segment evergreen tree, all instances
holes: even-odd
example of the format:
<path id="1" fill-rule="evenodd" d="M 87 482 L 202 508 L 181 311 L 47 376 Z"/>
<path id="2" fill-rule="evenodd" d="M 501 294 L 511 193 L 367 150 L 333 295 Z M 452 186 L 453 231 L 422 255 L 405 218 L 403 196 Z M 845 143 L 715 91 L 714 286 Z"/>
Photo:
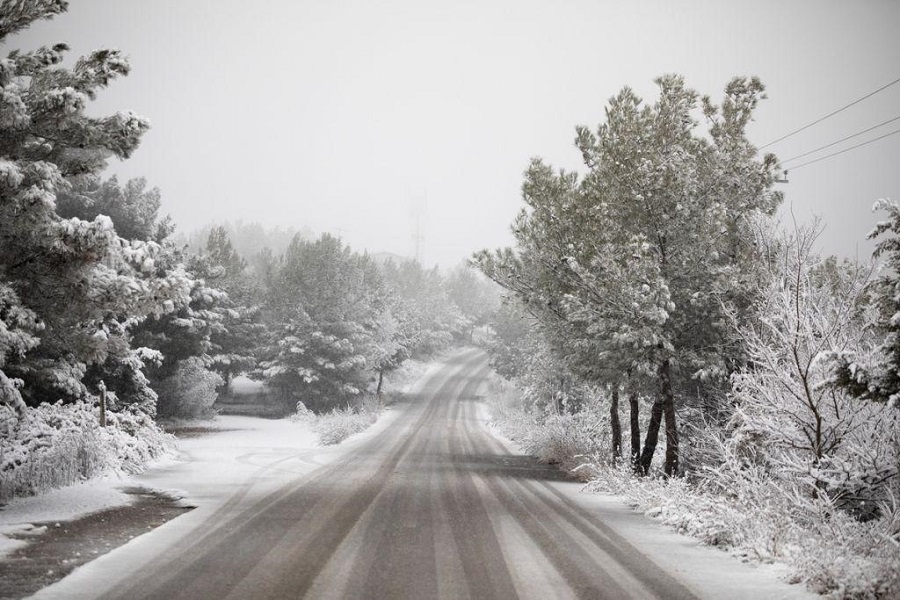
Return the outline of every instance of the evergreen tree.
<path id="1" fill-rule="evenodd" d="M 169 216 L 160 219 L 161 196 L 158 188 L 147 189 L 147 181 L 143 178 L 131 179 L 122 187 L 115 176 L 105 181 L 84 179 L 68 190 L 60 193 L 57 198 L 57 213 L 64 218 L 76 217 L 83 220 L 90 221 L 101 215 L 110 218 L 119 237 L 132 241 L 137 240 L 161 243 L 173 233 L 174 227 Z"/>
<path id="2" fill-rule="evenodd" d="M 265 309 L 265 317 L 269 337 L 263 348 L 259 372 L 287 405 L 302 402 L 311 410 L 322 411 L 349 401 L 366 389 L 371 371 L 367 360 L 374 330 L 384 306 L 384 292 L 380 272 L 368 256 L 356 254 L 334 237 L 325 235 L 310 243 L 296 236 L 275 270 Z"/>
<path id="3" fill-rule="evenodd" d="M 667 443 L 666 472 L 673 475 L 679 469 L 675 394 L 680 390 L 698 398 L 713 395 L 703 389 L 727 384 L 727 376 L 743 358 L 725 313 L 747 314 L 756 276 L 752 230 L 755 215 L 772 213 L 781 197 L 772 191 L 777 163 L 772 155 L 759 160 L 743 132 L 764 89 L 757 79 L 736 79 L 728 84 L 721 108 L 704 99 L 701 105 L 710 124 L 709 139 L 697 133 L 692 114 L 700 100 L 676 75 L 657 79 L 661 97 L 650 107 L 627 88 L 610 101 L 605 122 L 594 133 L 580 126 L 576 142 L 588 170 L 583 180 L 573 173 L 558 173 L 536 160 L 527 173 L 522 193 L 528 206 L 513 226 L 518 251 L 482 252 L 475 259 L 486 274 L 520 296 L 556 339 L 552 344 L 575 372 L 610 387 L 612 399 L 624 379 L 643 391 L 655 387 L 655 399 L 640 465 L 645 473 L 655 452 L 658 427 L 665 417 Z"/>
<path id="4" fill-rule="evenodd" d="M 850 352 L 833 353 L 830 357 L 833 385 L 863 400 L 887 403 L 894 406 L 900 406 L 900 274 L 900 207 L 890 200 L 879 200 L 872 208 L 886 211 L 888 218 L 878 223 L 869 235 L 869 239 L 879 239 L 874 251 L 874 257 L 883 261 L 881 275 L 867 286 L 867 300 L 874 306 L 876 315 L 866 327 L 881 339 L 879 344 L 866 353 Z"/>
<path id="5" fill-rule="evenodd" d="M 262 321 L 261 305 L 265 298 L 248 272 L 247 261 L 241 257 L 232 245 L 227 230 L 223 227 L 215 227 L 211 230 L 207 243 L 204 258 L 210 267 L 206 275 L 206 280 L 216 287 L 226 292 L 228 296 L 223 302 L 222 325 L 211 333 L 211 368 L 222 377 L 226 389 L 234 376 L 249 371 L 257 365 L 260 341 L 265 338 L 265 327 Z"/>
<path id="6" fill-rule="evenodd" d="M 444 280 L 438 268 L 425 269 L 416 261 L 403 261 L 398 264 L 388 260 L 381 268 L 387 287 L 398 297 L 394 309 L 411 354 L 417 357 L 426 357 L 449 346 L 452 342 L 455 335 L 459 335 L 465 328 L 465 318 L 457 306 L 450 300 Z"/>
<path id="7" fill-rule="evenodd" d="M 458 308 L 464 319 L 463 342 L 472 342 L 475 329 L 488 324 L 498 308 L 499 302 L 499 288 L 491 281 L 484 278 L 469 265 L 465 264 L 450 271 L 444 278 L 448 299 Z"/>
<path id="8" fill-rule="evenodd" d="M 134 383 L 153 399 L 139 373 L 147 354 L 130 347 L 128 324 L 171 309 L 187 295 L 187 281 L 177 273 L 158 278 L 154 264 L 161 251 L 157 244 L 126 240 L 116 235 L 109 217 L 98 215 L 90 221 L 77 218 L 62 218 L 57 211 L 57 195 L 93 182 L 110 157 L 128 158 L 149 126 L 147 120 L 127 111 L 104 117 L 89 116 L 85 111 L 88 102 L 116 77 L 127 75 L 130 67 L 121 52 L 100 49 L 78 60 L 71 69 L 59 66 L 68 48 L 63 43 L 29 52 L 12 51 L 0 64 L 0 280 L 3 308 L 0 315 L 0 400 L 21 407 L 23 402 L 85 398 L 93 392 L 82 382 L 87 369 L 112 357 L 129 367 Z M 63 1 L 21 2 L 6 0 L 0 6 L 0 41 L 37 20 L 56 16 L 68 7 Z"/>

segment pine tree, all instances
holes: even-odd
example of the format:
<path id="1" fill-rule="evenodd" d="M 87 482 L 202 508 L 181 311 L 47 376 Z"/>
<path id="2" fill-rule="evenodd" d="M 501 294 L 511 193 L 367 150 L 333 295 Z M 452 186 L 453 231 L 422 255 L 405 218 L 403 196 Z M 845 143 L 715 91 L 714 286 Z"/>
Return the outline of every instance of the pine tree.
<path id="1" fill-rule="evenodd" d="M 380 272 L 368 256 L 354 253 L 338 239 L 325 234 L 316 241 L 308 242 L 297 236 L 274 269 L 264 313 L 269 337 L 263 346 L 259 372 L 287 406 L 302 402 L 309 408 L 318 411 L 326 410 L 350 401 L 366 389 L 371 371 L 367 360 L 379 314 L 385 306 Z"/>
<path id="2" fill-rule="evenodd" d="M 21 409 L 23 400 L 33 404 L 46 400 L 87 398 L 92 392 L 83 381 L 86 370 L 113 357 L 130 368 L 134 383 L 146 391 L 139 372 L 147 355 L 130 347 L 128 324 L 152 314 L 164 313 L 187 295 L 187 282 L 181 277 L 158 277 L 153 264 L 162 250 L 157 244 L 125 240 L 117 235 L 108 216 L 98 215 L 91 220 L 61 217 L 57 211 L 57 195 L 91 185 L 110 157 L 128 158 L 149 126 L 145 119 L 127 111 L 104 117 L 87 116 L 86 104 L 115 78 L 129 74 L 129 66 L 121 52 L 101 49 L 79 59 L 71 69 L 59 66 L 69 48 L 63 43 L 29 52 L 12 51 L 0 64 L 0 296 L 4 305 L 0 319 L 4 331 L 0 338 L 0 399 Z M 66 1 L 4 1 L 0 7 L 0 41 L 39 19 L 51 18 L 67 9 Z"/>
<path id="3" fill-rule="evenodd" d="M 872 210 L 886 210 L 888 218 L 878 223 L 867 239 L 879 239 L 873 254 L 874 258 L 882 260 L 881 275 L 867 286 L 867 299 L 875 308 L 875 315 L 866 327 L 881 339 L 868 353 L 850 352 L 835 353 L 829 357 L 832 371 L 832 385 L 862 400 L 886 403 L 900 408 L 900 274 L 900 207 L 892 201 L 884 199 L 876 202 Z"/>
<path id="4" fill-rule="evenodd" d="M 459 308 L 449 297 L 447 287 L 438 268 L 426 269 L 414 259 L 397 263 L 389 261 L 382 265 L 381 269 L 386 285 L 395 295 L 398 301 L 394 303 L 394 315 L 399 321 L 404 338 L 408 341 L 408 349 L 414 357 L 427 357 L 445 348 L 451 344 L 455 336 L 459 336 L 466 327 L 466 320 Z"/>
<path id="5" fill-rule="evenodd" d="M 223 378 L 226 391 L 234 376 L 250 371 L 258 362 L 259 344 L 266 336 L 261 309 L 264 298 L 248 271 L 247 261 L 241 257 L 232 245 L 229 234 L 223 226 L 211 229 L 203 257 L 208 266 L 205 278 L 209 284 L 228 293 L 221 301 L 222 314 L 221 327 L 216 328 L 211 335 L 211 368 Z"/>
<path id="6" fill-rule="evenodd" d="M 667 445 L 665 472 L 674 475 L 679 469 L 676 394 L 681 391 L 708 398 L 710 386 L 724 386 L 730 373 L 741 360 L 740 349 L 725 314 L 731 309 L 743 314 L 750 310 L 755 268 L 751 233 L 755 215 L 772 213 L 781 197 L 772 191 L 777 164 L 773 155 L 759 159 L 743 132 L 764 89 L 757 79 L 736 79 L 728 84 L 721 108 L 704 99 L 702 107 L 709 122 L 709 139 L 697 133 L 692 113 L 701 101 L 676 75 L 659 78 L 660 98 L 650 107 L 627 88 L 610 101 L 605 120 L 594 132 L 579 126 L 576 142 L 588 171 L 582 179 L 572 173 L 556 173 L 540 161 L 534 161 L 526 174 L 523 196 L 527 205 L 513 226 L 517 249 L 476 255 L 476 261 L 486 274 L 521 297 L 555 339 L 551 344 L 576 374 L 609 387 L 612 399 L 625 379 L 634 390 L 656 395 L 639 467 L 646 473 L 655 452 L 658 427 L 665 418 Z"/>

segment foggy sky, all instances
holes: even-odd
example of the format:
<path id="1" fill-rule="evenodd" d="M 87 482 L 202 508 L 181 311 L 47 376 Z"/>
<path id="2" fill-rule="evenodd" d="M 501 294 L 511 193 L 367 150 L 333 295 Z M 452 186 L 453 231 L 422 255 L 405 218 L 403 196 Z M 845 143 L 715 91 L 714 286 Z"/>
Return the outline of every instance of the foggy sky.
<path id="1" fill-rule="evenodd" d="M 769 93 L 750 129 L 751 139 L 760 146 L 900 77 L 900 3 L 891 1 L 694 2 L 508 1 L 421 1 L 71 0 L 69 12 L 9 40 L 5 51 L 67 41 L 73 58 L 100 47 L 119 48 L 131 57 L 132 73 L 103 92 L 90 111 L 100 115 L 128 108 L 151 119 L 153 126 L 132 159 L 110 166 L 121 178 L 144 176 L 162 191 L 163 206 L 184 233 L 217 219 L 244 220 L 335 233 L 355 248 L 414 255 L 415 214 L 419 214 L 420 254 L 426 264 L 456 265 L 478 249 L 510 244 L 509 226 L 521 206 L 521 175 L 533 155 L 570 170 L 582 167 L 573 143 L 575 125 L 595 126 L 603 119 L 606 100 L 628 84 L 649 101 L 655 100 L 654 78 L 669 71 L 684 75 L 689 86 L 718 100 L 732 75 L 758 75 Z M 790 173 L 783 216 L 804 222 L 817 213 L 827 226 L 820 243 L 825 252 L 865 257 L 872 247 L 863 240 L 878 218 L 869 211 L 874 200 L 889 196 L 900 202 L 900 134 Z M 900 84 L 801 134 L 768 148 L 784 160 L 900 114 Z M 898 122 L 830 151 L 898 129 Z"/>

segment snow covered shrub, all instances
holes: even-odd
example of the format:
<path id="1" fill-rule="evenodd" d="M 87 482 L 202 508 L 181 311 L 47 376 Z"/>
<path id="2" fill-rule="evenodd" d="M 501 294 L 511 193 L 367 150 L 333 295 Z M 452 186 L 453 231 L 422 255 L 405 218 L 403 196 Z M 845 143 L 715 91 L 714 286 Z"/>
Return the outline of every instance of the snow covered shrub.
<path id="1" fill-rule="evenodd" d="M 878 511 L 880 517 L 862 523 L 851 515 L 838 509 L 830 498 L 824 497 L 808 503 L 807 510 L 811 517 L 807 529 L 796 539 L 800 550 L 792 560 L 799 577 L 805 580 L 808 588 L 815 592 L 835 598 L 895 598 L 900 596 L 900 537 L 900 506 L 893 500 L 882 505 Z"/>
<path id="2" fill-rule="evenodd" d="M 542 462 L 559 465 L 569 472 L 583 463 L 586 457 L 604 453 L 609 444 L 608 426 L 603 428 L 602 417 L 589 409 L 573 415 L 552 415 L 547 417 L 529 432 L 518 440 L 525 450 L 536 457 Z"/>
<path id="3" fill-rule="evenodd" d="M 160 417 L 206 418 L 214 414 L 213 405 L 218 396 L 217 389 L 223 385 L 224 381 L 221 376 L 207 369 L 203 360 L 197 357 L 191 357 L 179 363 L 174 374 L 160 382 L 158 391 L 159 397 L 157 413 Z"/>
<path id="4" fill-rule="evenodd" d="M 495 375 L 490 381 L 489 388 L 490 408 L 493 420 L 504 434 L 521 446 L 525 452 L 536 457 L 542 462 L 560 465 L 564 470 L 573 471 L 584 463 L 593 461 L 609 447 L 610 433 L 608 412 L 597 402 L 578 403 L 577 413 L 556 412 L 555 406 L 565 406 L 565 401 L 547 403 L 541 400 L 535 401 L 535 389 L 531 388 L 523 393 L 512 384 Z M 550 414 L 542 414 L 534 408 L 551 408 Z M 578 474 L 584 476 L 588 472 L 578 468 Z"/>
<path id="5" fill-rule="evenodd" d="M 352 435 L 363 431 L 375 423 L 382 406 L 376 397 L 369 397 L 353 406 L 349 405 L 343 408 L 335 408 L 330 412 L 317 416 L 311 425 L 321 445 L 333 445 L 341 442 Z"/>
<path id="6" fill-rule="evenodd" d="M 163 456 L 172 449 L 174 438 L 160 430 L 151 418 L 141 411 L 129 409 L 118 413 L 108 413 L 108 427 L 100 427 L 98 409 L 86 403 L 62 404 L 51 404 L 46 403 L 27 411 L 20 420 L 10 406 L 0 406 L 0 502 L 16 496 L 35 494 L 54 488 L 72 484 L 109 473 L 134 473 L 143 470 L 151 460 Z"/>
<path id="7" fill-rule="evenodd" d="M 775 482 L 788 482 L 808 498 L 830 497 L 837 507 L 864 521 L 878 516 L 878 504 L 887 499 L 888 487 L 897 477 L 900 413 L 889 406 L 855 398 L 846 389 L 834 385 L 831 357 L 864 352 L 873 343 L 867 337 L 867 303 L 864 294 L 867 272 L 860 267 L 819 261 L 809 253 L 815 235 L 800 235 L 778 255 L 768 286 L 759 297 L 756 322 L 742 329 L 750 365 L 733 377 L 733 399 L 737 408 L 730 426 L 729 459 L 764 470 Z"/>
<path id="8" fill-rule="evenodd" d="M 302 401 L 298 401 L 296 405 L 296 412 L 290 416 L 291 421 L 302 423 L 313 423 L 316 418 L 316 414 L 307 407 Z"/>

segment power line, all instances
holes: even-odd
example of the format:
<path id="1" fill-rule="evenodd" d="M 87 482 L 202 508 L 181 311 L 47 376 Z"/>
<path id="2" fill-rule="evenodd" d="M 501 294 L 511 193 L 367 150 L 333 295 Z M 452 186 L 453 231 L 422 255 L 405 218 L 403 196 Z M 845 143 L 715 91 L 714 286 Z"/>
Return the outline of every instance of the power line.
<path id="1" fill-rule="evenodd" d="M 859 136 L 898 120 L 900 120 L 900 115 L 895 117 L 861 131 L 845 137 L 839 140 L 787 159 L 780 162 L 785 163 L 790 162 L 828 148 Z"/>
<path id="2" fill-rule="evenodd" d="M 867 141 L 855 145 L 834 153 L 809 161 L 788 169 L 789 172 L 811 164 L 836 156 L 857 148 L 867 145 L 896 134 L 900 133 L 900 129 L 898 129 Z"/>
<path id="3" fill-rule="evenodd" d="M 839 113 L 888 88 L 900 82 L 900 78 L 893 81 L 858 99 L 814 121 L 760 147 L 759 149 L 763 149 L 799 133 Z"/>

